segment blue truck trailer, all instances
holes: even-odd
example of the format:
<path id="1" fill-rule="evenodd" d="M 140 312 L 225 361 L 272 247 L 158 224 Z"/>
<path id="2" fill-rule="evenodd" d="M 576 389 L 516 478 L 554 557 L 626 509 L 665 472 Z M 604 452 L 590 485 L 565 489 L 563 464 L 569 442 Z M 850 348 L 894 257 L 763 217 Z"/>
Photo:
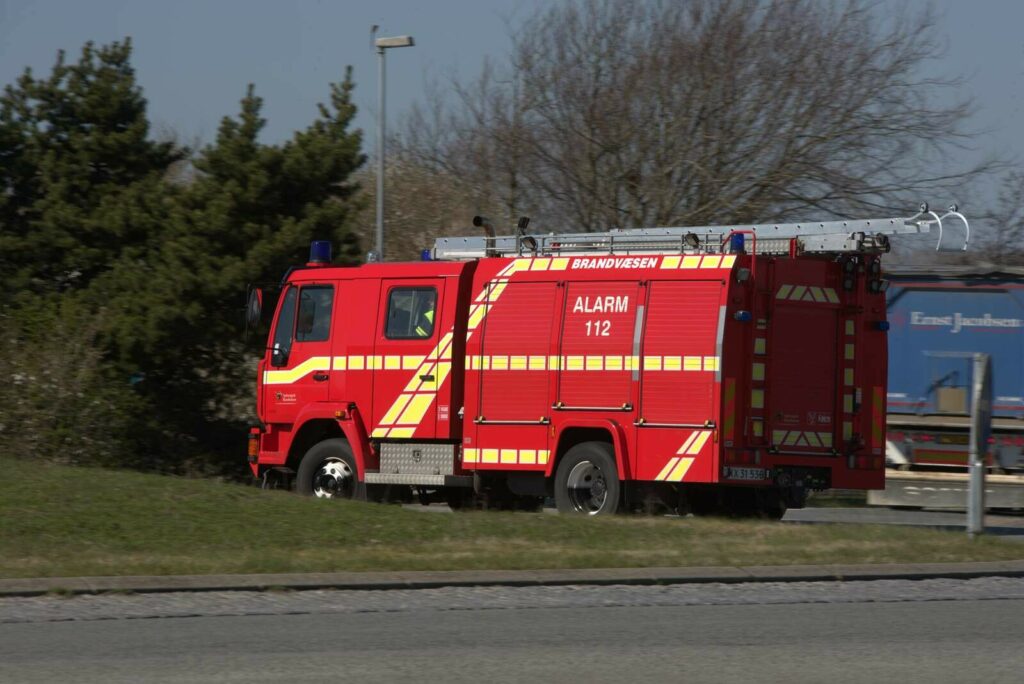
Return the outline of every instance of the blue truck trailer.
<path id="1" fill-rule="evenodd" d="M 965 468 L 967 460 L 971 402 L 972 355 L 979 352 L 990 354 L 993 366 L 993 422 L 987 462 L 991 468 L 1011 472 L 1024 470 L 1024 268 L 1008 267 L 995 268 L 930 266 L 888 269 L 889 372 L 888 376 L 886 457 L 889 466 L 916 469 Z"/>

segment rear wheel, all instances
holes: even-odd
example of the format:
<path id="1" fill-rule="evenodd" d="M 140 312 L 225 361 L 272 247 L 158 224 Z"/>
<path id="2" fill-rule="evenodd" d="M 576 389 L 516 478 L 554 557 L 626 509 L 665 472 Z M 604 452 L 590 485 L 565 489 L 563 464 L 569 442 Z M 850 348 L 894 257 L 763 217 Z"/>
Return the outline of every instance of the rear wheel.
<path id="1" fill-rule="evenodd" d="M 621 486 L 617 473 L 613 449 L 609 444 L 601 442 L 585 442 L 572 447 L 565 455 L 559 464 L 555 479 L 555 501 L 558 512 L 592 515 L 604 515 L 616 513 L 619 506 Z"/>
<path id="2" fill-rule="evenodd" d="M 297 490 L 300 494 L 330 499 L 364 499 L 364 485 L 358 480 L 356 463 L 350 447 L 345 439 L 335 438 L 322 441 L 310 448 L 301 460 L 296 476 Z"/>

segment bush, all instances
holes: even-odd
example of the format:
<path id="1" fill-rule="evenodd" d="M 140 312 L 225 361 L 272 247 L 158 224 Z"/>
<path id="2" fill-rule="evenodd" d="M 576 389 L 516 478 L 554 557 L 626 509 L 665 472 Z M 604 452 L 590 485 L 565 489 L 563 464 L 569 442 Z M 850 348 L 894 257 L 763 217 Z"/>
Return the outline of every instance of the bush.
<path id="1" fill-rule="evenodd" d="M 115 376 L 103 363 L 103 352 L 97 341 L 106 312 L 85 310 L 67 297 L 56 302 L 39 298 L 28 308 L 0 310 L 0 451 L 13 456 L 68 464 L 138 466 L 144 465 L 133 444 L 133 428 L 144 414 L 145 401 L 132 390 L 132 378 Z"/>

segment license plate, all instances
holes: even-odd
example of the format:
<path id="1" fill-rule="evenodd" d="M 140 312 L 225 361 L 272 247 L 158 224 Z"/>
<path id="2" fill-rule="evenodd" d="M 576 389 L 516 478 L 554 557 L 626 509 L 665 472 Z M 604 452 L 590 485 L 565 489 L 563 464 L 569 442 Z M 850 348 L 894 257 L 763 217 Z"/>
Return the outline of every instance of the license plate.
<path id="1" fill-rule="evenodd" d="M 763 468 L 745 467 L 726 467 L 724 475 L 725 479 L 738 480 L 742 480 L 761 481 L 767 479 L 767 470 Z"/>

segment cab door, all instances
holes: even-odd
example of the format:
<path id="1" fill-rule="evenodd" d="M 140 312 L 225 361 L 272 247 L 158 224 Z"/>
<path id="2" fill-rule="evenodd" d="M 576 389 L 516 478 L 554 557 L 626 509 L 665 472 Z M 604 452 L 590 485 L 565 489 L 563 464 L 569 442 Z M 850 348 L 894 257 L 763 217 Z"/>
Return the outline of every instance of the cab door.
<path id="1" fill-rule="evenodd" d="M 270 345 L 264 360 L 262 397 L 266 423 L 290 425 L 303 407 L 311 403 L 327 401 L 331 363 L 331 333 L 335 294 L 334 284 L 326 283 L 312 283 L 299 285 L 292 284 L 282 293 Z"/>
<path id="2" fill-rule="evenodd" d="M 383 279 L 379 300 L 377 332 L 373 355 L 367 359 L 367 367 L 373 371 L 373 385 L 372 436 L 377 438 L 430 439 L 438 437 L 438 422 L 443 421 L 445 434 L 451 418 L 449 405 L 450 385 L 447 381 L 452 365 L 452 332 L 442 307 L 445 295 L 445 280 L 440 278 Z"/>

